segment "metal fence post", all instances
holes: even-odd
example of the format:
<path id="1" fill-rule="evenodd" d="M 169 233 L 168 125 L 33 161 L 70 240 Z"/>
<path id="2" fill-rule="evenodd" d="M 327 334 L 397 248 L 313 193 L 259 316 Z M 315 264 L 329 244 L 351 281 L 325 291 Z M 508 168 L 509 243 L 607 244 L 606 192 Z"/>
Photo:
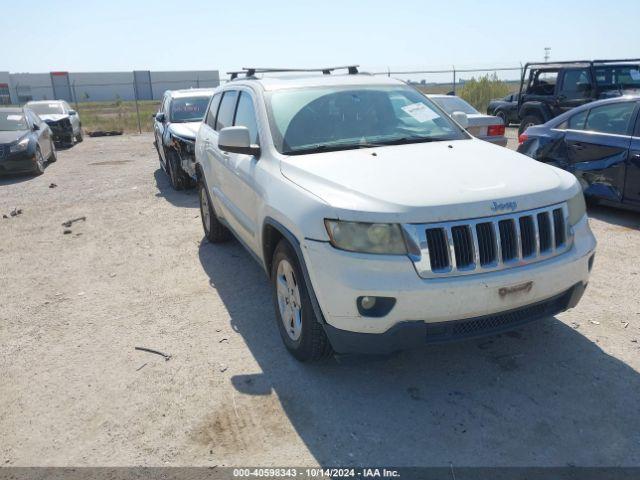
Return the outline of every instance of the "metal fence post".
<path id="1" fill-rule="evenodd" d="M 138 102 L 138 97 L 137 86 L 135 82 L 135 77 L 134 79 L 134 84 L 133 82 L 134 92 L 135 104 L 136 108 L 137 120 L 139 132 L 140 134 L 142 133 L 141 128 L 141 123 L 139 107 Z"/>
<path id="2" fill-rule="evenodd" d="M 452 69 L 453 77 L 453 93 L 455 96 L 456 92 L 456 73 L 455 66 L 452 66 L 453 70 Z"/>
<path id="3" fill-rule="evenodd" d="M 75 81 L 74 79 L 72 86 L 72 91 L 75 102 L 75 106 L 77 112 L 78 110 L 78 101 L 77 94 L 75 86 Z"/>

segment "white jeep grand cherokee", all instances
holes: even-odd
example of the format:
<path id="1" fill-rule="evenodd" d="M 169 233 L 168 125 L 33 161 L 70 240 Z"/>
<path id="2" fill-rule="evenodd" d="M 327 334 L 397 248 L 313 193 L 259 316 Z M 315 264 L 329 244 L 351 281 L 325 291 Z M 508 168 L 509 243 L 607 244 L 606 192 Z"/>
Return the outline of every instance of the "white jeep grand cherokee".
<path id="1" fill-rule="evenodd" d="M 348 75 L 325 75 L 256 79 L 253 71 L 217 89 L 196 139 L 196 156 L 202 219 L 206 237 L 213 243 L 229 239 L 231 231 L 257 259 L 270 277 L 278 327 L 285 345 L 296 358 L 305 361 L 317 360 L 331 352 L 388 352 L 429 343 L 488 334 L 516 328 L 526 322 L 561 312 L 576 305 L 585 290 L 597 243 L 589 227 L 581 187 L 572 174 L 471 137 L 433 102 L 403 82 L 354 72 Z"/>

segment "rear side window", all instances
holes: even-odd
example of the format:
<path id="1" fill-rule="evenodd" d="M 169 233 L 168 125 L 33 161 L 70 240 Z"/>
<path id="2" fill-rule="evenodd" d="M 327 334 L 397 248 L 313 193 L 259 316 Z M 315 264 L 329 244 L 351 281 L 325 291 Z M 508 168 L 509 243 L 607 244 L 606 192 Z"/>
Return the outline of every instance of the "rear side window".
<path id="1" fill-rule="evenodd" d="M 246 92 L 241 92 L 238 103 L 234 125 L 239 126 L 244 126 L 248 128 L 250 134 L 251 144 L 258 144 L 258 131 L 256 117 L 252 99 L 250 95 Z"/>
<path id="2" fill-rule="evenodd" d="M 214 95 L 210 103 L 209 109 L 206 117 L 205 122 L 213 129 L 215 129 L 216 116 L 222 95 L 219 93 Z"/>
<path id="3" fill-rule="evenodd" d="M 585 130 L 593 131 L 603 133 L 623 135 L 629 135 L 629 128 L 632 116 L 636 105 L 635 102 L 628 102 L 624 103 L 618 103 L 591 108 L 586 123 Z"/>
<path id="4" fill-rule="evenodd" d="M 217 116 L 215 131 L 219 131 L 224 128 L 232 126 L 238 93 L 237 91 L 226 91 L 223 95 L 219 110 Z"/>
<path id="5" fill-rule="evenodd" d="M 562 91 L 586 94 L 591 88 L 589 76 L 589 71 L 586 69 L 571 69 L 565 71 L 562 87 Z"/>
<path id="6" fill-rule="evenodd" d="M 578 113 L 572 116 L 568 121 L 567 128 L 575 130 L 583 130 L 585 126 L 585 122 L 588 114 L 588 109 Z"/>

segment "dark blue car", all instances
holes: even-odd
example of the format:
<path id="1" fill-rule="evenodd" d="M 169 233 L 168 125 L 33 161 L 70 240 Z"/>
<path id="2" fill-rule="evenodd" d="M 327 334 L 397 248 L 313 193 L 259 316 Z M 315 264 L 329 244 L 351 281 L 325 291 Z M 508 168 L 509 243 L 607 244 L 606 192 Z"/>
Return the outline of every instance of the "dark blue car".
<path id="1" fill-rule="evenodd" d="M 581 183 L 585 194 L 589 199 L 606 204 L 629 207 L 640 211 L 640 96 L 625 96 L 593 102 L 571 110 L 542 125 L 530 127 L 520 136 L 518 151 L 535 159 L 574 173 Z"/>

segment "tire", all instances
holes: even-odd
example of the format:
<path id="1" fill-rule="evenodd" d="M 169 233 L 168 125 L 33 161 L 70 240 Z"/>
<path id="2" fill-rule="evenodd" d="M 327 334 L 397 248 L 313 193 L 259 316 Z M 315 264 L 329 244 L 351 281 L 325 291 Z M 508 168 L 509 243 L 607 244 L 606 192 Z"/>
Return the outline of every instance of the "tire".
<path id="1" fill-rule="evenodd" d="M 177 155 L 174 151 L 169 151 L 166 156 L 167 158 L 167 165 L 168 171 L 167 171 L 172 187 L 176 190 L 183 190 L 185 186 L 184 178 L 185 176 L 179 164 Z"/>
<path id="2" fill-rule="evenodd" d="M 518 133 L 521 134 L 528 128 L 532 126 L 539 125 L 544 123 L 542 119 L 538 115 L 534 114 L 528 114 L 530 115 L 525 115 L 520 123 Z"/>
<path id="3" fill-rule="evenodd" d="M 78 135 L 76 137 L 76 141 L 77 143 L 81 143 L 83 140 L 83 136 L 82 127 L 80 126 Z"/>
<path id="4" fill-rule="evenodd" d="M 506 128 L 507 127 L 509 126 L 508 118 L 505 112 L 503 111 L 499 111 L 495 113 L 495 117 L 496 116 L 502 120 Z"/>
<path id="5" fill-rule="evenodd" d="M 48 160 L 49 163 L 55 163 L 57 160 L 57 154 L 55 144 L 52 139 L 51 141 L 51 152 L 49 157 Z"/>
<path id="6" fill-rule="evenodd" d="M 205 236 L 210 243 L 221 243 L 230 240 L 231 234 L 227 227 L 220 222 L 216 214 L 206 187 L 203 180 L 198 183 L 201 218 Z"/>
<path id="7" fill-rule="evenodd" d="M 296 359 L 302 362 L 315 362 L 325 359 L 331 355 L 332 349 L 326 334 L 313 309 L 307 285 L 302 274 L 297 255 L 287 241 L 281 240 L 275 250 L 272 263 L 271 274 L 272 295 L 277 323 L 281 338 L 287 349 Z"/>
<path id="8" fill-rule="evenodd" d="M 38 176 L 43 174 L 45 170 L 45 160 L 41 150 L 39 146 L 36 149 L 36 163 L 34 169 L 34 173 L 37 177 Z"/>

